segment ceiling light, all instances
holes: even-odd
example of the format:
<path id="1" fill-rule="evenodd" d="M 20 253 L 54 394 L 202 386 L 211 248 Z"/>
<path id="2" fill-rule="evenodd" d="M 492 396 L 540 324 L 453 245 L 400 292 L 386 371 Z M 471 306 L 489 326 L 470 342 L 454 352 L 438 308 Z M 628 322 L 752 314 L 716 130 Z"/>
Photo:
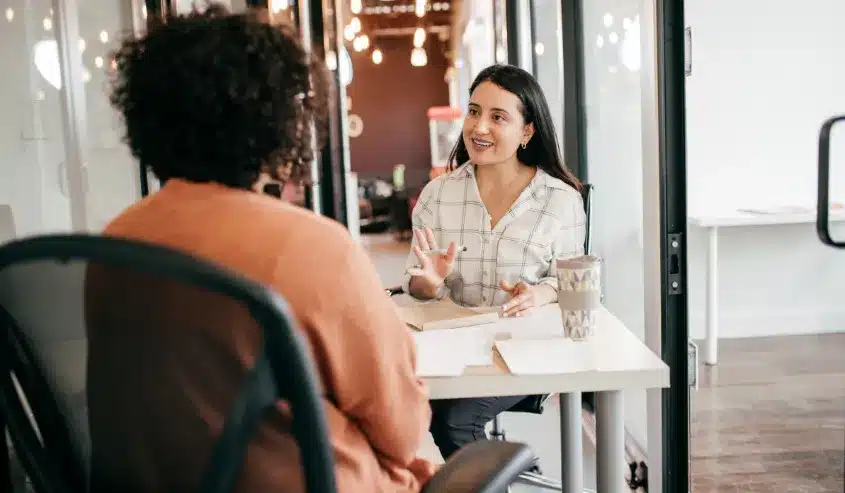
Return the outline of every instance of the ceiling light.
<path id="1" fill-rule="evenodd" d="M 378 65 L 382 63 L 383 59 L 383 55 L 380 49 L 374 49 L 372 53 L 372 60 L 374 64 Z"/>
<path id="2" fill-rule="evenodd" d="M 426 52 L 423 48 L 417 47 L 412 50 L 411 55 L 411 62 L 412 66 L 419 67 L 425 66 L 427 63 L 427 56 Z"/>
<path id="3" fill-rule="evenodd" d="M 413 43 L 414 47 L 419 48 L 423 46 L 425 42 L 426 38 L 426 31 L 421 27 L 417 27 L 414 33 L 413 39 Z"/>
<path id="4" fill-rule="evenodd" d="M 50 85 L 56 89 L 61 89 L 62 83 L 58 54 L 58 47 L 55 40 L 41 40 L 35 44 L 33 53 L 35 66 L 39 73 Z"/>

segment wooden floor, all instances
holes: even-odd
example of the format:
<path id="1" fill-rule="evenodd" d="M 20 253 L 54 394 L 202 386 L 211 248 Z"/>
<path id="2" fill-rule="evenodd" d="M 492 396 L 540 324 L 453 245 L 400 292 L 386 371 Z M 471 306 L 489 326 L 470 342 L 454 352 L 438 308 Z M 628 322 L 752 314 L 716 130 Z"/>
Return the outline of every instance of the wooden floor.
<path id="1" fill-rule="evenodd" d="M 701 384 L 692 401 L 693 417 L 691 429 L 692 482 L 694 493 L 766 492 L 803 493 L 842 493 L 845 489 L 845 370 L 845 333 L 813 336 L 788 336 L 720 341 L 719 365 L 715 367 L 701 366 Z"/>

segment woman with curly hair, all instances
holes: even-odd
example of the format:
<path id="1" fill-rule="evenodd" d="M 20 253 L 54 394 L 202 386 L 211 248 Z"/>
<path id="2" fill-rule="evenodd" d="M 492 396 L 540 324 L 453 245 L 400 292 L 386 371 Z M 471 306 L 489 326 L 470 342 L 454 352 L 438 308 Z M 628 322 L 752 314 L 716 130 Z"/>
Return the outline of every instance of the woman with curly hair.
<path id="1" fill-rule="evenodd" d="M 430 421 L 429 395 L 416 375 L 413 341 L 384 293 L 370 259 L 342 226 L 261 192 L 269 185 L 301 180 L 308 175 L 312 158 L 312 127 L 323 128 L 328 77 L 309 57 L 292 30 L 270 26 L 250 14 L 230 15 L 216 8 L 169 20 L 139 39 L 125 40 L 115 55 L 117 67 L 112 102 L 125 119 L 127 144 L 138 161 L 165 183 L 161 190 L 128 208 L 108 225 L 104 234 L 167 246 L 222 265 L 274 289 L 287 300 L 312 349 L 326 397 L 324 401 L 334 452 L 339 492 L 416 492 L 432 476 L 432 465 L 415 457 Z M 120 361 L 122 355 L 138 362 L 142 348 L 130 348 L 116 332 L 136 329 L 89 322 L 89 337 L 100 353 L 89 361 L 89 395 L 95 481 L 119 478 L 128 491 L 187 491 L 194 486 L 208 454 L 203 446 L 213 441 L 228 410 L 221 389 L 232 389 L 255 354 L 234 342 L 254 339 L 253 335 L 192 332 L 189 337 L 157 335 L 153 326 L 143 337 L 161 337 L 160 344 L 144 343 L 157 349 L 143 369 Z M 282 403 L 258 430 L 238 480 L 237 492 L 299 492 L 303 488 L 296 444 L 290 434 L 290 417 Z M 185 306 L 183 310 L 211 310 L 215 308 Z M 221 359 L 232 373 L 219 370 Z"/>

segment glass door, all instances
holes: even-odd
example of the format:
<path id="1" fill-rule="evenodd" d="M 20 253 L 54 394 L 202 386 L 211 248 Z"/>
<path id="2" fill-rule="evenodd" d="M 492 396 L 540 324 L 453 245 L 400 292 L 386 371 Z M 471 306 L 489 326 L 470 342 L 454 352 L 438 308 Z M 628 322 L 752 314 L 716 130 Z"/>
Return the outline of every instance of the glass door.
<path id="1" fill-rule="evenodd" d="M 683 46 L 683 2 L 620 0 L 563 0 L 563 5 L 564 141 L 567 159 L 580 166 L 579 172 L 594 186 L 592 221 L 593 253 L 604 258 L 604 304 L 671 367 L 671 389 L 625 393 L 626 455 L 640 481 L 648 479 L 648 491 L 689 491 L 689 406 L 687 352 L 688 342 L 686 260 L 686 196 Z"/>

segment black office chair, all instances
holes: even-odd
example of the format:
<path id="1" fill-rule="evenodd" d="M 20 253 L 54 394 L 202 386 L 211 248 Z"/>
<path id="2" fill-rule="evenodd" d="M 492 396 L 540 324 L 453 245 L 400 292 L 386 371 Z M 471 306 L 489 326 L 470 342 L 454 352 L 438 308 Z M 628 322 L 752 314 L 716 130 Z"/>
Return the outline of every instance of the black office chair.
<path id="1" fill-rule="evenodd" d="M 219 410 L 224 429 L 216 440 L 191 444 L 191 458 L 173 455 L 165 458 L 170 464 L 203 464 L 199 467 L 187 466 L 180 484 L 170 485 L 173 491 L 231 492 L 254 431 L 263 424 L 264 411 L 283 400 L 290 406 L 292 435 L 299 448 L 304 482 L 309 493 L 335 493 L 333 458 L 316 371 L 309 352 L 284 300 L 267 288 L 192 257 L 155 246 L 111 238 L 67 234 L 22 240 L 0 246 L 0 328 L 5 336 L 0 340 L 0 412 L 15 450 L 37 493 L 76 493 L 90 490 L 121 491 L 121 479 L 98 468 L 99 416 L 124 410 L 111 392 L 131 394 L 135 378 L 157 378 L 155 358 L 190 358 L 190 354 L 168 354 L 166 340 L 151 338 L 142 327 L 161 337 L 196 332 L 195 347 L 217 353 L 222 365 L 184 365 L 187 379 L 194 367 L 229 396 L 229 403 Z M 455 491 L 499 493 L 530 465 L 533 455 L 526 445 L 490 442 L 466 447 L 445 464 L 425 488 L 424 493 Z M 139 415 L 118 415 L 132 424 L 120 433 L 143 433 L 168 420 L 174 411 L 155 413 L 155 395 L 132 396 Z M 256 363 L 230 385 L 214 378 L 241 366 L 224 351 L 214 351 L 215 344 L 237 343 L 240 350 L 252 351 Z M 226 324 L 222 341 L 207 324 Z M 104 370 L 118 364 L 122 370 L 120 381 Z M 167 388 L 172 378 L 155 380 L 157 389 Z M 104 337 L 109 337 L 109 351 L 97 350 Z M 7 462 L 0 466 L 0 474 L 9 470 Z M 134 492 L 144 486 L 132 484 Z M 9 478 L 0 478 L 5 487 Z"/>

